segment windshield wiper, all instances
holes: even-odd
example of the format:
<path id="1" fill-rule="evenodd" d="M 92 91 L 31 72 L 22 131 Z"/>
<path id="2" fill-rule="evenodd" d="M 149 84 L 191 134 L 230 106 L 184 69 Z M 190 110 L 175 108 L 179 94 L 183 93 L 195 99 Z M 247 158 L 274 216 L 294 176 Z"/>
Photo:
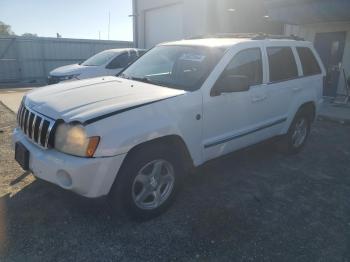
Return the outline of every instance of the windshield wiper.
<path id="1" fill-rule="evenodd" d="M 149 83 L 153 83 L 149 78 L 145 77 L 134 77 L 128 76 L 124 74 L 120 74 L 119 76 L 118 74 L 118 77 L 131 80 L 142 82 Z"/>
<path id="2" fill-rule="evenodd" d="M 167 85 L 157 81 L 153 80 L 148 77 L 132 77 L 129 79 L 133 80 L 146 83 L 152 84 L 160 86 L 168 87 Z"/>
<path id="3" fill-rule="evenodd" d="M 149 83 L 150 81 L 150 79 L 146 77 L 130 77 L 129 79 L 142 82 Z"/>
<path id="4" fill-rule="evenodd" d="M 118 74 L 115 76 L 126 79 L 130 79 L 131 78 L 123 73 L 122 74 Z"/>
<path id="5" fill-rule="evenodd" d="M 128 79 L 145 83 L 156 85 L 169 88 L 184 90 L 183 88 L 175 85 L 169 84 L 171 83 L 163 83 L 152 79 L 148 77 L 133 77 L 127 76 L 123 74 L 122 73 L 119 77 L 125 78 Z"/>

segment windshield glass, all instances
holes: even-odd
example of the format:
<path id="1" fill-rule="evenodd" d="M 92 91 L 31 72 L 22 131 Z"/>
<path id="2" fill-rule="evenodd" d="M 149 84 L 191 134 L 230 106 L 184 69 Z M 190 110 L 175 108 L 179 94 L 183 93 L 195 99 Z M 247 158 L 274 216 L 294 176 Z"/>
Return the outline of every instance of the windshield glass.
<path id="1" fill-rule="evenodd" d="M 203 83 L 224 53 L 222 49 L 194 46 L 177 46 L 165 45 L 163 46 L 157 46 L 145 54 L 124 71 L 120 76 L 121 77 L 150 83 L 189 91 L 193 91 L 199 88 Z"/>
<path id="2" fill-rule="evenodd" d="M 117 54 L 116 52 L 112 51 L 103 51 L 93 56 L 81 64 L 84 66 L 100 66 L 105 64 Z"/>

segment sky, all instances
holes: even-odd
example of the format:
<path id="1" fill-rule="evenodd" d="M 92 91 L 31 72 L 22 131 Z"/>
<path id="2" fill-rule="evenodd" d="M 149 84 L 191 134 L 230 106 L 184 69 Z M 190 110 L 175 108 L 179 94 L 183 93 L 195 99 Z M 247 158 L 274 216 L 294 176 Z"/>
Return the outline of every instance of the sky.
<path id="1" fill-rule="evenodd" d="M 62 37 L 67 38 L 99 39 L 99 30 L 102 39 L 108 39 L 108 17 L 109 11 L 111 16 L 110 23 L 110 40 L 128 40 L 132 41 L 133 34 L 132 27 L 132 18 L 127 16 L 132 14 L 132 0 L 36 0 L 0 0 L 0 21 L 1 21 L 11 26 L 13 32 L 18 35 L 25 33 L 34 33 L 40 36 L 51 37 L 55 37 L 58 32 Z"/>

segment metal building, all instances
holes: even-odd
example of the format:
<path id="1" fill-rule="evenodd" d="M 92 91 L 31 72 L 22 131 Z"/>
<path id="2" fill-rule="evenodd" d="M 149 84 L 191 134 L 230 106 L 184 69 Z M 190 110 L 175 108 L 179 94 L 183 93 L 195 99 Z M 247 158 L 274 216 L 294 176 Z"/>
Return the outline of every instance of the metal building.
<path id="1" fill-rule="evenodd" d="M 18 82 L 22 81 L 31 82 L 43 82 L 51 70 L 64 65 L 78 63 L 103 50 L 115 48 L 119 48 L 132 47 L 134 43 L 126 41 L 89 40 L 81 39 L 55 38 L 37 37 L 31 38 L 10 36 L 12 37 L 0 37 L 0 83 Z"/>
<path id="2" fill-rule="evenodd" d="M 274 34 L 279 34 L 283 33 L 283 24 L 278 22 L 271 21 L 266 17 L 267 13 L 263 0 L 250 1 L 244 0 L 139 0 L 133 0 L 134 34 L 134 41 L 137 47 L 144 48 L 149 48 L 161 42 L 168 41 L 177 40 L 200 35 L 220 33 L 255 32 L 262 32 Z"/>

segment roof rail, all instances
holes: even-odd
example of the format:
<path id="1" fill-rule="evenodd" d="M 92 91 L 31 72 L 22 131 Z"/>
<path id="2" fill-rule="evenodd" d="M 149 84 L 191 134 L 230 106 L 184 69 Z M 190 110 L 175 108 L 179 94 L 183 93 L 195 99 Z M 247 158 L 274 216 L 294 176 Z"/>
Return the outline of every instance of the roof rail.
<path id="1" fill-rule="evenodd" d="M 284 35 L 275 35 L 259 33 L 253 38 L 251 39 L 255 40 L 270 39 L 286 39 L 300 41 L 305 41 L 305 39 L 292 34 L 288 36 Z"/>
<path id="2" fill-rule="evenodd" d="M 304 38 L 303 38 L 293 35 L 285 36 L 287 35 L 276 35 L 261 33 L 221 33 L 219 34 L 200 35 L 198 36 L 188 38 L 186 38 L 192 40 L 196 39 L 215 38 L 249 38 L 253 40 L 275 39 L 286 39 L 300 41 L 304 41 Z"/>

